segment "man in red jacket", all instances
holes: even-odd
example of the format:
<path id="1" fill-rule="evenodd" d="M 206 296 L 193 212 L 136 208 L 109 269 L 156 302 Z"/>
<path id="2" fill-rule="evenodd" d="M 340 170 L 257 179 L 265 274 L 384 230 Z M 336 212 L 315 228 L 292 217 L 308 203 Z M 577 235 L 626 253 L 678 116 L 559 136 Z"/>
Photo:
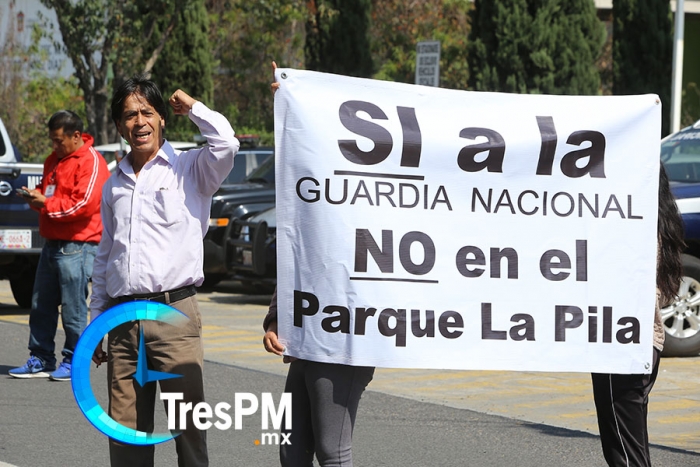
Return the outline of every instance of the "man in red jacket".
<path id="1" fill-rule="evenodd" d="M 92 274 L 93 263 L 102 232 L 100 212 L 102 186 L 110 175 L 105 160 L 93 147 L 93 137 L 83 132 L 83 122 L 74 112 L 63 110 L 54 114 L 48 122 L 49 136 L 53 145 L 53 153 L 45 160 L 42 183 L 34 189 L 23 188 L 29 192 L 23 197 L 39 214 L 39 232 L 46 241 L 41 254 L 35 278 L 30 318 L 29 359 L 24 366 L 10 370 L 9 374 L 16 378 L 48 378 L 58 381 L 70 381 L 72 355 L 78 340 L 87 323 L 88 282 Z M 63 359 L 57 369 L 54 342 L 60 307 L 66 339 L 62 352 Z"/>

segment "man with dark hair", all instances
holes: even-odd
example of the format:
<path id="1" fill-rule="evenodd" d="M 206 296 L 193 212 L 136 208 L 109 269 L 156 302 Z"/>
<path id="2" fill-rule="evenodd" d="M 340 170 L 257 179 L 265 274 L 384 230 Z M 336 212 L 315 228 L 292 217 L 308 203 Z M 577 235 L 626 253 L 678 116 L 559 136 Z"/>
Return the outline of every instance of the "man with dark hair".
<path id="1" fill-rule="evenodd" d="M 39 227 L 41 236 L 46 239 L 37 268 L 30 317 L 29 359 L 24 366 L 10 370 L 9 374 L 16 378 L 32 378 L 47 377 L 56 381 L 69 381 L 71 377 L 71 363 L 74 349 L 87 321 L 88 282 L 92 274 L 93 262 L 101 236 L 100 201 L 102 186 L 110 175 L 105 160 L 93 147 L 93 137 L 83 132 L 83 121 L 73 112 L 64 110 L 54 113 L 47 124 L 54 151 L 45 161 L 42 182 L 35 188 L 22 187 L 29 193 L 22 197 L 39 213 Z M 58 368 L 54 350 L 60 305 L 62 324 L 65 334 L 65 343 L 62 352 L 63 359 Z"/>
<path id="2" fill-rule="evenodd" d="M 203 283 L 203 238 L 207 231 L 212 196 L 231 170 L 239 145 L 229 121 L 178 89 L 168 101 L 177 115 L 188 115 L 207 139 L 207 146 L 182 152 L 177 151 L 163 138 L 167 107 L 156 84 L 139 76 L 128 80 L 114 92 L 111 107 L 112 117 L 121 136 L 129 143 L 131 151 L 120 163 L 103 189 L 102 212 L 105 232 L 95 261 L 91 310 L 93 320 L 102 312 L 121 303 L 143 300 L 165 303 L 179 310 L 190 318 L 186 324 L 180 327 L 149 320 L 129 322 L 109 331 L 106 355 L 100 342 L 93 355 L 94 363 L 108 362 L 109 415 L 120 424 L 144 432 L 153 432 L 156 386 L 154 381 L 141 384 L 133 377 L 139 368 L 139 360 L 149 362 L 149 370 L 182 376 L 158 380 L 162 392 L 183 394 L 179 406 L 189 403 L 191 408 L 204 401 L 202 366 L 201 318 L 196 298 L 196 287 Z M 190 411 L 187 416 L 187 427 L 175 440 L 180 466 L 208 466 L 206 431 L 195 428 Z M 153 466 L 155 447 L 124 444 L 110 439 L 111 466 Z M 181 420 L 177 409 L 170 417 Z"/>

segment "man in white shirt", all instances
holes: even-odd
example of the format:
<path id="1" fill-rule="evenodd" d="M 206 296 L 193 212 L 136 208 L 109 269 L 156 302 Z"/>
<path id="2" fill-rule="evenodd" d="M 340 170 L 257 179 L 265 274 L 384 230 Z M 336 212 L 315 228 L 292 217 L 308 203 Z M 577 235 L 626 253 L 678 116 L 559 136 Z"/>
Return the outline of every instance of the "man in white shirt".
<path id="1" fill-rule="evenodd" d="M 121 303 L 137 300 L 150 300 L 167 304 L 183 312 L 191 319 L 182 327 L 149 320 L 125 323 L 109 332 L 107 352 L 98 344 L 93 359 L 97 364 L 108 361 L 109 399 L 109 415 L 121 425 L 152 433 L 156 392 L 155 382 L 147 382 L 143 387 L 134 380 L 138 362 L 139 342 L 142 335 L 149 369 L 183 376 L 159 381 L 161 392 L 184 393 L 182 402 L 196 404 L 204 400 L 202 369 L 201 319 L 196 298 L 196 289 L 203 281 L 203 238 L 207 231 L 212 196 L 231 169 L 239 144 L 227 119 L 178 89 L 168 100 L 176 115 L 188 115 L 208 142 L 207 146 L 182 152 L 176 151 L 163 137 L 167 111 L 166 103 L 154 82 L 138 76 L 128 80 L 115 91 L 111 105 L 111 114 L 120 134 L 130 145 L 131 151 L 119 164 L 115 172 L 104 185 L 101 208 L 104 230 L 94 265 L 91 314 L 93 320 L 102 312 Z M 185 432 L 175 438 L 180 466 L 207 466 L 208 462 L 205 431 L 194 428 L 190 412 Z M 154 447 L 123 444 L 110 439 L 111 466 L 153 466 Z"/>

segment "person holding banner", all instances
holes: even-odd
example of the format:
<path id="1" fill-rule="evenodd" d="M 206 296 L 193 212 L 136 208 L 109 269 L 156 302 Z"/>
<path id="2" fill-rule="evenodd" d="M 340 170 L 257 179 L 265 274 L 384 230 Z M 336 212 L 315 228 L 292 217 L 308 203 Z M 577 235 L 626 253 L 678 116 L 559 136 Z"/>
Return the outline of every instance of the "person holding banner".
<path id="1" fill-rule="evenodd" d="M 289 437 L 291 443 L 280 444 L 280 459 L 282 467 L 313 466 L 314 453 L 321 467 L 343 466 L 352 467 L 352 436 L 357 412 L 361 395 L 372 379 L 375 368 L 316 362 L 284 356 L 283 361 L 290 364 L 284 391 L 292 394 L 292 427 Z M 285 348 L 278 340 L 277 329 L 277 290 L 275 289 L 268 312 L 263 323 L 265 334 L 263 341 L 266 351 L 282 356 Z M 274 81 L 271 85 L 271 90 L 274 94 L 281 84 Z M 272 62 L 273 74 L 276 69 L 276 63 Z"/>
<path id="2" fill-rule="evenodd" d="M 682 271 L 681 254 L 685 245 L 683 239 L 684 231 L 681 217 L 669 186 L 669 182 L 664 167 L 660 166 L 658 213 L 658 241 L 656 277 L 657 293 L 654 328 L 653 366 L 651 374 L 592 374 L 593 391 L 603 452 L 607 464 L 612 467 L 651 467 L 647 426 L 647 415 L 648 397 L 657 377 L 661 352 L 663 348 L 665 334 L 659 307 L 669 302 L 677 296 L 678 285 L 681 281 Z"/>
<path id="3" fill-rule="evenodd" d="M 292 394 L 292 428 L 289 437 L 291 444 L 280 444 L 280 459 L 282 467 L 313 466 L 314 452 L 321 467 L 330 467 L 339 466 L 352 467 L 352 435 L 360 399 L 363 392 L 372 379 L 375 368 L 316 362 L 284 356 L 284 362 L 290 364 L 284 391 Z M 268 352 L 283 356 L 284 346 L 278 341 L 277 328 L 277 290 L 275 289 L 268 312 L 264 320 L 263 326 L 266 332 L 263 341 L 265 348 Z"/>

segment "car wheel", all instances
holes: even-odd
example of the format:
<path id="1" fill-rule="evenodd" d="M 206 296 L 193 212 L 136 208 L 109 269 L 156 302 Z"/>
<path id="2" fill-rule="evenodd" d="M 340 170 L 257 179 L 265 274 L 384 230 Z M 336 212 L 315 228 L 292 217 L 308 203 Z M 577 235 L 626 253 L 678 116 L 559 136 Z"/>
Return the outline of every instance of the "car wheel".
<path id="1" fill-rule="evenodd" d="M 683 254 L 682 258 L 683 266 L 683 277 L 680 286 L 677 300 L 667 307 L 660 309 L 665 332 L 665 340 L 663 356 L 668 357 L 697 356 L 700 351 L 700 260 L 692 256 Z"/>
<path id="2" fill-rule="evenodd" d="M 26 309 L 30 309 L 32 305 L 32 296 L 35 277 L 35 270 L 30 268 L 29 268 L 22 273 L 15 275 L 10 278 L 10 285 L 13 296 L 18 305 L 22 308 Z"/>

